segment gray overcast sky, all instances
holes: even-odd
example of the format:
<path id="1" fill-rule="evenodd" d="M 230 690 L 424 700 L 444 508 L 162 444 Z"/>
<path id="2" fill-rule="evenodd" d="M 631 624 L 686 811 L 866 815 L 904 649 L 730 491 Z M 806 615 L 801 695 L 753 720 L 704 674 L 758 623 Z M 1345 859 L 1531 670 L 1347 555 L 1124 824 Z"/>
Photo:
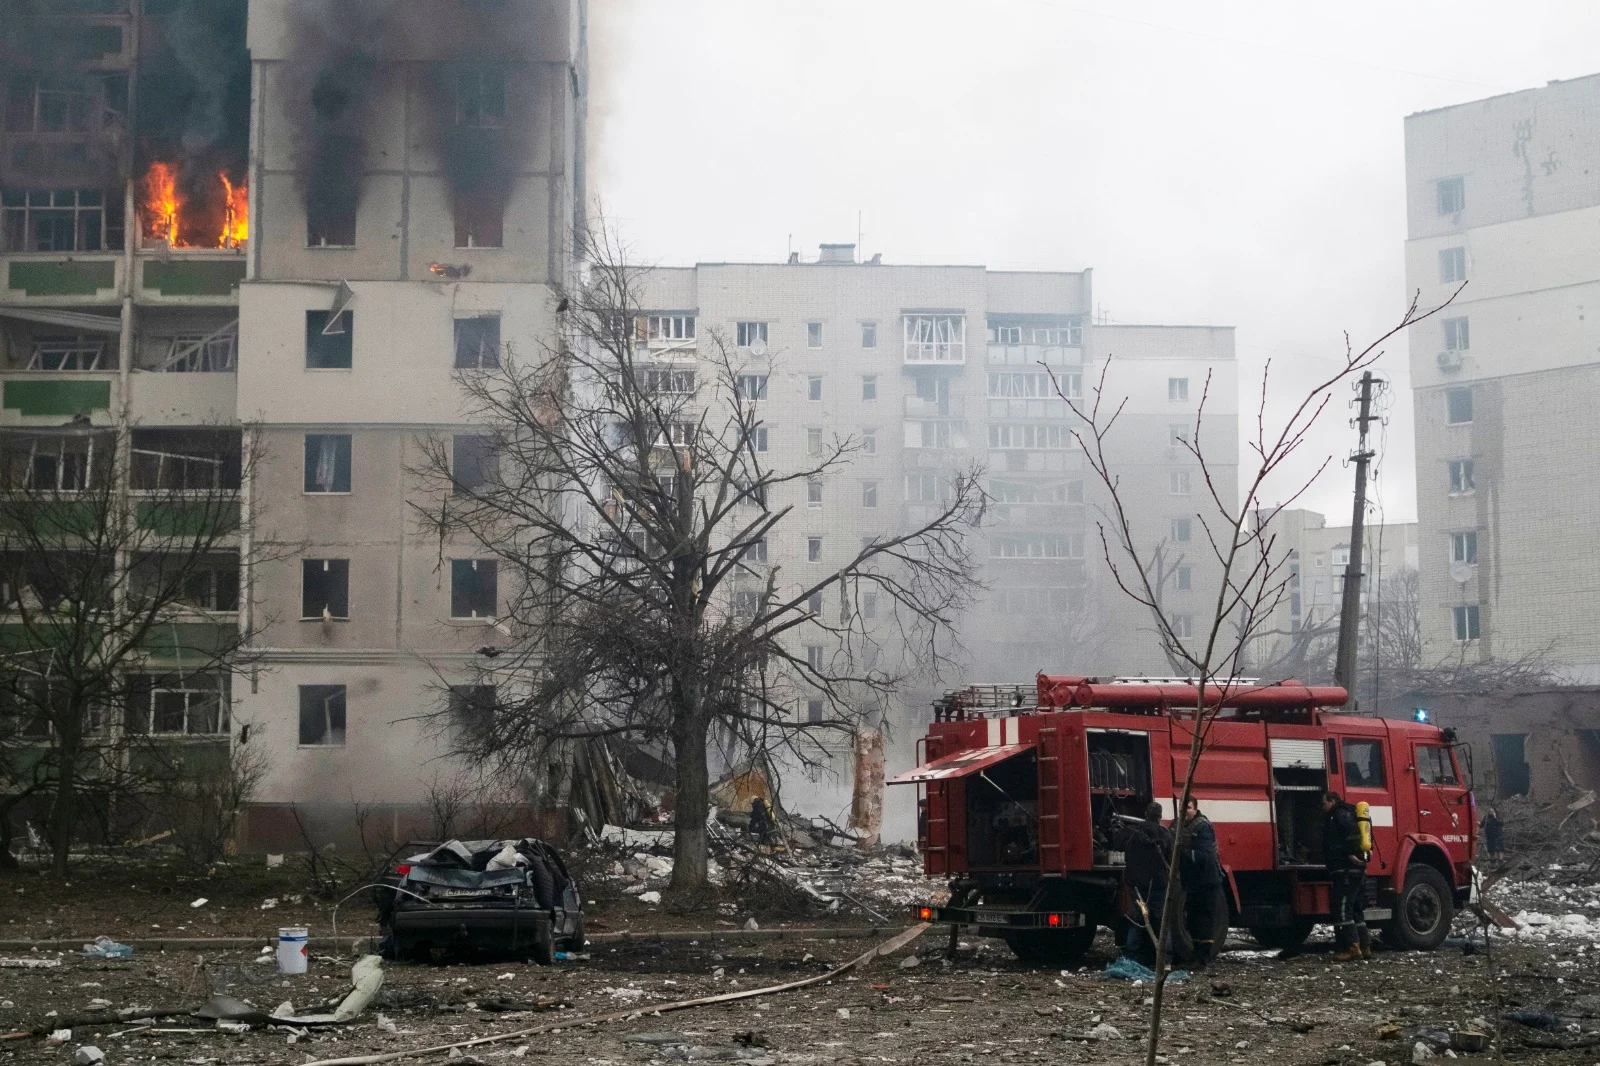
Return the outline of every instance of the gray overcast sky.
<path id="1" fill-rule="evenodd" d="M 820 241 L 854 241 L 861 211 L 865 253 L 882 252 L 887 262 L 955 262 L 1024 269 L 1095 269 L 1095 301 L 1112 321 L 1235 325 L 1246 409 L 1252 411 L 1264 361 L 1272 358 L 1279 401 L 1341 349 L 1345 330 L 1359 346 L 1397 321 L 1404 308 L 1403 116 L 1599 70 L 1600 6 L 1591 0 L 1352 0 L 1332 6 L 1270 0 L 988 0 L 596 0 L 596 187 L 606 210 L 644 261 L 783 260 L 791 243 L 809 259 Z M 1396 383 L 1378 487 L 1388 520 L 1415 519 L 1412 424 L 1404 337 L 1391 342 L 1379 368 Z M 1349 472 L 1336 460 L 1305 500 L 1336 524 L 1349 522 Z M 1330 410 L 1307 450 L 1305 470 L 1354 446 L 1343 409 Z"/>

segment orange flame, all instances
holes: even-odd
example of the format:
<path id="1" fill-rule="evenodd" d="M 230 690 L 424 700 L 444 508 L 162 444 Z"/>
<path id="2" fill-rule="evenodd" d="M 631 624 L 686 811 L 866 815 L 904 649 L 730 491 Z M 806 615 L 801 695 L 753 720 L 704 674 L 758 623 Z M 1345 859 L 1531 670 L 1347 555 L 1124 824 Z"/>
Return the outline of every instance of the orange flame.
<path id="1" fill-rule="evenodd" d="M 144 219 L 144 237 L 154 240 L 165 240 L 172 246 L 179 246 L 179 226 L 182 204 L 178 196 L 175 168 L 171 164 L 157 162 L 152 164 L 145 176 L 142 208 Z"/>
<path id="2" fill-rule="evenodd" d="M 219 246 L 223 248 L 236 248 L 244 245 L 248 237 L 248 187 L 244 185 L 234 186 L 224 171 L 218 175 L 224 188 L 226 197 L 223 226 Z"/>

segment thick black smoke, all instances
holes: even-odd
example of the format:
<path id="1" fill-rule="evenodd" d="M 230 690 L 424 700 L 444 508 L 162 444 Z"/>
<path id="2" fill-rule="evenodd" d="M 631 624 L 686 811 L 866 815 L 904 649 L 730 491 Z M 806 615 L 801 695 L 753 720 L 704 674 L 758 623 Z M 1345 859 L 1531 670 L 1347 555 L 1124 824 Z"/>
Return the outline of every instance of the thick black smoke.
<path id="1" fill-rule="evenodd" d="M 413 85 L 421 114 L 413 117 L 439 158 L 453 197 L 504 207 L 528 143 L 526 133 L 532 121 L 530 68 L 506 54 L 520 47 L 508 32 L 503 5 L 459 0 L 303 0 L 291 8 L 293 55 L 288 73 L 296 133 L 297 164 L 311 216 L 349 217 L 359 200 L 361 174 L 369 166 L 367 133 L 385 94 L 401 91 L 408 72 L 395 61 L 422 49 L 437 57 Z M 504 78 L 503 115 L 488 121 L 461 102 L 463 78 L 487 73 L 491 84 Z"/>

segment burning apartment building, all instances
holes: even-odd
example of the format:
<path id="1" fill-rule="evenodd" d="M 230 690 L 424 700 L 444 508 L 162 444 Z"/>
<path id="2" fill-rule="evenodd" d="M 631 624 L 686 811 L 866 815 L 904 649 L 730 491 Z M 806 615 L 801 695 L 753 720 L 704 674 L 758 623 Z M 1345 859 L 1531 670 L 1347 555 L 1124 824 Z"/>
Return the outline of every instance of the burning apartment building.
<path id="1" fill-rule="evenodd" d="M 583 179 L 584 71 L 582 0 L 251 0 L 9 0 L 4 6 L 3 128 L 0 132 L 0 425 L 9 479 L 69 491 L 101 454 L 132 453 L 113 466 L 130 491 L 190 478 L 238 495 L 241 555 L 193 604 L 192 625 L 245 632 L 252 665 L 209 681 L 210 714 L 154 716 L 158 728 L 187 744 L 249 743 L 267 768 L 244 834 L 248 842 L 281 842 L 290 805 L 340 818 L 356 803 L 399 811 L 422 800 L 444 747 L 414 720 L 426 704 L 475 696 L 450 689 L 449 667 L 497 641 L 495 565 L 417 533 L 406 509 L 415 442 L 424 436 L 467 438 L 454 374 L 498 361 L 509 349 L 536 352 L 554 327 L 554 287 L 568 280 Z M 240 450 L 261 457 L 241 479 Z"/>

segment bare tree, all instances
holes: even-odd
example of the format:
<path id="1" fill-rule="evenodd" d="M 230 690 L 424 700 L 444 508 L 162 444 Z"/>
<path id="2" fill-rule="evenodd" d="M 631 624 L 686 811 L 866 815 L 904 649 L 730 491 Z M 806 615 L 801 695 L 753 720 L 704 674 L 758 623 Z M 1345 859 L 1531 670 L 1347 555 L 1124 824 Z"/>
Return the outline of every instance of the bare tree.
<path id="1" fill-rule="evenodd" d="M 1372 365 L 1382 354 L 1381 345 L 1394 335 L 1440 309 L 1419 314 L 1415 300 L 1398 325 L 1358 352 L 1348 342 L 1336 368 L 1283 408 L 1288 413 L 1280 421 L 1269 416 L 1270 361 L 1263 371 L 1254 429 L 1246 438 L 1247 470 L 1239 498 L 1219 480 L 1218 467 L 1204 449 L 1205 414 L 1212 384 L 1209 374 L 1196 412 L 1193 430 L 1181 443 L 1198 465 L 1204 486 L 1203 508 L 1194 515 L 1204 535 L 1199 540 L 1201 555 L 1217 565 L 1217 583 L 1208 615 L 1181 630 L 1163 608 L 1160 581 L 1165 546 L 1137 524 L 1109 453 L 1126 401 L 1108 394 L 1105 367 L 1089 402 L 1074 398 L 1058 385 L 1056 391 L 1083 423 L 1074 435 L 1094 473 L 1105 487 L 1107 501 L 1098 525 L 1105 563 L 1121 592 L 1147 610 L 1167 658 L 1192 677 L 1200 697 L 1193 708 L 1169 711 L 1177 735 L 1187 729 L 1191 739 L 1181 795 L 1174 797 L 1180 825 L 1202 752 L 1225 700 L 1240 689 L 1238 678 L 1246 652 L 1285 597 L 1290 578 L 1286 554 L 1277 551 L 1271 527 L 1279 512 L 1292 505 L 1328 464 L 1326 457 L 1299 488 L 1277 504 L 1266 505 L 1263 492 L 1295 454 L 1303 450 L 1311 428 L 1332 401 L 1334 387 Z M 1156 945 L 1155 980 L 1146 1063 L 1154 1066 L 1159 1047 L 1169 934 L 1184 917 L 1177 912 L 1180 893 L 1168 890 L 1163 911 L 1146 922 Z M 1180 848 L 1174 848 L 1167 870 L 1168 885 L 1177 884 Z"/>
<path id="2" fill-rule="evenodd" d="M 823 762 L 879 710 L 911 672 L 936 669 L 951 653 L 955 625 L 977 587 L 966 533 L 979 519 L 983 499 L 977 469 L 948 471 L 943 499 L 923 519 L 863 544 L 805 537 L 800 516 L 841 494 L 860 440 L 812 438 L 802 465 L 781 471 L 766 465 L 768 368 L 743 365 L 747 337 L 729 338 L 668 316 L 647 317 L 637 295 L 645 272 L 629 263 L 611 232 L 589 234 L 587 276 L 563 301 L 563 337 L 530 359 L 511 351 L 462 377 L 479 437 L 426 440 L 418 475 L 431 491 L 415 511 L 442 543 L 486 555 L 509 580 L 497 624 L 501 634 L 474 667 L 482 692 L 494 685 L 493 706 L 473 730 L 454 732 L 457 752 L 510 771 L 536 772 L 555 742 L 613 736 L 671 746 L 676 814 L 674 889 L 691 891 L 707 883 L 708 745 L 714 726 L 753 753 L 782 753 L 804 765 Z M 767 552 L 806 550 L 805 563 L 784 567 Z"/>
<path id="3" fill-rule="evenodd" d="M 195 770 L 196 752 L 171 743 L 178 737 L 219 737 L 222 757 L 227 759 L 230 673 L 248 658 L 237 613 L 242 555 L 249 551 L 239 489 L 260 456 L 243 448 L 239 430 L 196 431 L 162 449 L 135 449 L 128 428 L 102 430 L 81 420 L 53 430 L 8 431 L 0 437 L 0 609 L 5 612 L 4 645 L 0 652 L 0 819 L 9 823 L 14 808 L 26 799 L 48 798 L 47 830 L 55 874 L 65 875 L 71 846 L 96 818 L 104 831 L 117 820 L 119 803 L 131 814 L 159 787 Z"/>

